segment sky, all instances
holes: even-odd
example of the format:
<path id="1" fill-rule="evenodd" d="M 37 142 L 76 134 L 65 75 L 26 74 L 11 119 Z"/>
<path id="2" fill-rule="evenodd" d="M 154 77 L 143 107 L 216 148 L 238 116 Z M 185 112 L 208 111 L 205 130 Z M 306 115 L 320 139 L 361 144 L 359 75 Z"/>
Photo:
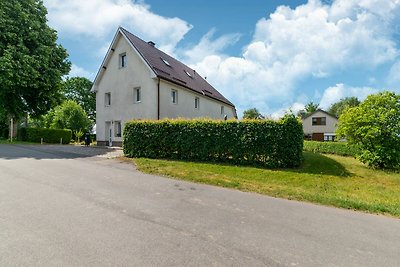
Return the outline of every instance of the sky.
<path id="1" fill-rule="evenodd" d="M 370 94 L 385 90 L 400 92 L 400 0 L 284 0 L 280 1 L 256 0 L 194 0 L 190 1 L 176 0 L 43 0 L 48 12 L 49 25 L 58 32 L 59 41 L 68 51 L 73 66 L 69 76 L 83 76 L 93 81 L 119 25 L 146 41 L 153 40 L 158 48 L 180 60 L 194 69 L 235 105 L 240 117 L 245 109 L 256 108 L 267 117 L 277 118 L 290 110 L 295 113 L 310 102 L 319 103 L 321 109 L 328 109 L 330 105 L 345 97 L 355 96 L 362 100 Z"/>

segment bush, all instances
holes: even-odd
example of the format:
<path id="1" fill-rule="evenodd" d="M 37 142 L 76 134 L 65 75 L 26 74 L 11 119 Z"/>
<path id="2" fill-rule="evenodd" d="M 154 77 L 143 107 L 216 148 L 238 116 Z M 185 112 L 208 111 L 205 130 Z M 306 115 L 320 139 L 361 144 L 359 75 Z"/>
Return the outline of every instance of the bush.
<path id="1" fill-rule="evenodd" d="M 351 156 L 355 157 L 360 151 L 356 146 L 351 146 L 346 142 L 328 142 L 308 141 L 304 141 L 304 151 L 319 153 L 334 154 L 344 156 Z"/>
<path id="2" fill-rule="evenodd" d="M 163 158 L 189 160 L 228 162 L 236 164 L 245 164 L 260 165 L 268 167 L 292 167 L 299 166 L 302 161 L 303 137 L 302 124 L 293 116 L 287 116 L 280 121 L 252 120 L 240 122 L 234 121 L 190 120 L 136 121 L 128 122 L 125 126 L 123 148 L 126 156 L 131 157 Z"/>
<path id="3" fill-rule="evenodd" d="M 41 143 L 41 138 L 43 138 L 43 142 L 48 143 L 60 143 L 60 139 L 62 138 L 62 143 L 65 144 L 69 144 L 71 140 L 72 136 L 72 131 L 70 130 L 53 129 L 35 128 L 20 128 L 18 131 L 18 139 L 22 141 L 35 142 L 39 143 L 40 141 Z"/>
<path id="4" fill-rule="evenodd" d="M 390 169 L 400 168 L 400 95 L 393 92 L 389 92 L 385 91 L 380 93 L 368 96 L 359 106 L 345 109 L 339 119 L 339 123 L 337 131 L 338 136 L 346 137 L 350 144 L 354 144 L 359 146 L 361 151 L 357 156 L 360 161 L 367 164 L 373 168 Z"/>

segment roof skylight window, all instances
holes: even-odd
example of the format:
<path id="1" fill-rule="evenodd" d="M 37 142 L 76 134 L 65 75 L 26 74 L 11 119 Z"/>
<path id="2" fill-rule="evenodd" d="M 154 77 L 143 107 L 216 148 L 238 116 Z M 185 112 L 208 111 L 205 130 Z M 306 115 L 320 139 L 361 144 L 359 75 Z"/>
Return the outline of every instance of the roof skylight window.
<path id="1" fill-rule="evenodd" d="M 161 59 L 167 66 L 171 67 L 170 63 L 166 60 L 162 58 Z"/>
<path id="2" fill-rule="evenodd" d="M 185 72 L 191 79 L 192 77 L 192 76 L 189 72 L 185 70 Z"/>

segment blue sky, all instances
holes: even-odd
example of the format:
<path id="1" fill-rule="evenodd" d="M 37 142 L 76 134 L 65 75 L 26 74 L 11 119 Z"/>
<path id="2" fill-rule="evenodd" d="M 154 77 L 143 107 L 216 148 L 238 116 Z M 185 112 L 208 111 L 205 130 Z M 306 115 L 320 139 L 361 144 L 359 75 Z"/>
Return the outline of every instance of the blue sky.
<path id="1" fill-rule="evenodd" d="M 58 31 L 59 41 L 68 50 L 73 67 L 70 75 L 94 78 L 118 26 L 122 26 L 143 39 L 155 41 L 160 49 L 176 57 L 207 78 L 210 83 L 236 105 L 239 115 L 246 109 L 256 107 L 265 115 L 277 118 L 289 109 L 296 112 L 311 100 L 324 108 L 346 96 L 356 96 L 363 99 L 369 94 L 388 89 L 400 93 L 400 60 L 399 56 L 400 34 L 400 0 L 311 0 L 307 1 L 225 0 L 214 1 L 196 0 L 189 1 L 175 0 L 144 0 L 140 1 L 124 0 L 44 0 L 45 5 L 48 9 L 49 24 Z"/>

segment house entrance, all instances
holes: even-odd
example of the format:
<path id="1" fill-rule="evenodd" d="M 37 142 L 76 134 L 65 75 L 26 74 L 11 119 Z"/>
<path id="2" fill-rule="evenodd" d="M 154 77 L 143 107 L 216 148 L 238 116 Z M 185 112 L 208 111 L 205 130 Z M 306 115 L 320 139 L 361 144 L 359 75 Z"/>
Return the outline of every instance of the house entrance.
<path id="1" fill-rule="evenodd" d="M 111 122 L 106 122 L 106 128 L 105 126 L 106 131 L 105 135 L 106 137 L 107 142 L 108 140 L 108 145 L 111 146 L 112 146 L 112 127 Z"/>

